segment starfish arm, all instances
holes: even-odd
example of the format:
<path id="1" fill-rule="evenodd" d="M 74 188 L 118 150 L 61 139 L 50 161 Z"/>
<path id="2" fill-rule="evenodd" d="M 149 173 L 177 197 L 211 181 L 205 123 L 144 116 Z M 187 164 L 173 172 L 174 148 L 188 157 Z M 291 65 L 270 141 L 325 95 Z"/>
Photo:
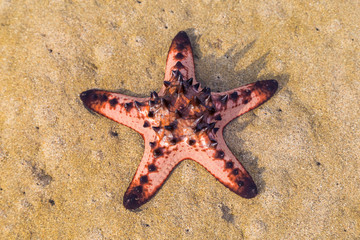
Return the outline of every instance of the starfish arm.
<path id="1" fill-rule="evenodd" d="M 161 187 L 171 172 L 174 168 L 181 160 L 177 155 L 175 151 L 170 151 L 170 149 L 166 152 L 165 148 L 150 146 L 156 142 L 149 142 L 147 137 L 145 140 L 145 149 L 143 157 L 135 174 L 124 196 L 123 201 L 123 205 L 128 209 L 135 209 L 139 207 L 151 199 L 157 192 Z"/>
<path id="2" fill-rule="evenodd" d="M 195 71 L 194 64 L 193 53 L 191 45 L 189 38 L 185 32 L 181 31 L 174 38 L 169 49 L 168 55 L 166 63 L 165 76 L 164 81 L 174 81 L 173 75 L 173 71 L 178 70 L 181 74 L 185 81 L 193 77 L 193 84 L 196 84 L 197 82 L 195 78 Z M 159 94 L 163 93 L 166 87 L 163 87 Z"/>
<path id="3" fill-rule="evenodd" d="M 236 158 L 228 148 L 225 142 L 222 137 L 217 138 L 217 144 L 216 148 L 202 147 L 195 147 L 190 153 L 191 159 L 195 161 L 201 165 L 206 169 L 218 180 L 225 186 L 234 192 L 242 197 L 247 198 L 254 198 L 257 194 L 257 188 L 253 180 L 249 174 L 240 162 Z"/>
<path id="4" fill-rule="evenodd" d="M 145 118 L 149 112 L 149 107 L 147 106 L 147 102 L 148 98 L 138 98 L 132 97 L 117 93 L 101 90 L 92 89 L 84 92 L 79 95 L 85 107 L 102 115 L 110 119 L 127 126 L 137 131 L 142 134 L 146 133 L 148 130 Z"/>
<path id="5" fill-rule="evenodd" d="M 213 94 L 214 103 L 216 108 L 219 112 L 222 118 L 221 122 L 224 123 L 219 125 L 225 125 L 233 119 L 257 107 L 272 97 L 278 88 L 278 84 L 276 80 L 266 80 L 264 81 L 258 81 L 229 91 L 218 93 Z"/>

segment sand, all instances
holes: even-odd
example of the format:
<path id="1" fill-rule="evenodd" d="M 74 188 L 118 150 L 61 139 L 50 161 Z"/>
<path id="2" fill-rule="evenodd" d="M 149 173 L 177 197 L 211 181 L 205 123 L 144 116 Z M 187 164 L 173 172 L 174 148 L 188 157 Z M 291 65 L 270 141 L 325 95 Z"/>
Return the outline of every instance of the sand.
<path id="1" fill-rule="evenodd" d="M 205 1 L 130 1 L 4 1 L 0 2 L 0 206 L 0 234 L 3 239 L 360 239 L 360 152 L 359 115 L 360 4 L 356 1 Z M 226 188 L 202 167 L 194 162 L 186 160 L 177 167 L 155 197 L 136 211 L 126 210 L 122 204 L 122 198 L 142 157 L 144 145 L 142 137 L 134 131 L 103 117 L 91 114 L 84 108 L 79 98 L 80 92 L 93 88 L 115 90 L 128 95 L 143 97 L 162 86 L 166 56 L 172 38 L 181 30 L 186 30 L 193 43 L 197 81 L 215 91 L 224 91 L 259 80 L 276 79 L 279 83 L 279 90 L 270 101 L 230 123 L 225 130 L 224 136 L 231 150 L 250 172 L 259 189 L 259 195 L 252 199 L 243 199 Z"/>

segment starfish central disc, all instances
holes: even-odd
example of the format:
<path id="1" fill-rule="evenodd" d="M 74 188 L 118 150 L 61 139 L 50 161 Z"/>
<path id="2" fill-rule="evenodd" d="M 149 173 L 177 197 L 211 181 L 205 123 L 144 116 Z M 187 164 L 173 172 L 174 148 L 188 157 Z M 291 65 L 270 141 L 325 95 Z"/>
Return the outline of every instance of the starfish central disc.
<path id="1" fill-rule="evenodd" d="M 211 131 L 215 131 L 219 128 L 215 128 L 216 122 L 215 118 L 221 121 L 220 116 L 214 117 L 215 107 L 212 102 L 210 92 L 206 88 L 199 92 L 199 85 L 192 85 L 192 79 L 183 80 L 181 73 L 174 70 L 172 80 L 177 80 L 163 83 L 166 87 L 163 97 L 159 97 L 154 91 L 151 95 L 148 103 L 143 103 L 145 113 L 149 117 L 145 125 L 152 128 L 156 133 L 156 141 L 152 143 L 152 147 L 165 148 L 182 142 L 186 142 L 191 145 L 197 142 L 202 146 L 208 146 L 216 141 L 211 139 Z"/>

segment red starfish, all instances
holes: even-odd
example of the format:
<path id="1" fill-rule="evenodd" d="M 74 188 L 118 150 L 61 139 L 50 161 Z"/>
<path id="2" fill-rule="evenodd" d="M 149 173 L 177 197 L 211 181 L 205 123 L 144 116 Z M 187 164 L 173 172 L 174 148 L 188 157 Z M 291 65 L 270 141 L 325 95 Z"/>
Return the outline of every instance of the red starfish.
<path id="1" fill-rule="evenodd" d="M 137 98 L 117 93 L 94 89 L 83 92 L 80 97 L 86 107 L 115 121 L 125 125 L 137 131 L 143 136 L 145 143 L 145 149 L 143 157 L 133 179 L 124 196 L 123 203 L 127 209 L 135 209 L 148 201 L 159 189 L 175 166 L 185 159 L 191 159 L 202 165 L 217 179 L 232 191 L 245 198 L 251 198 L 257 195 L 256 185 L 249 174 L 228 148 L 223 138 L 223 129 L 231 120 L 255 108 L 265 102 L 277 91 L 278 83 L 274 80 L 258 81 L 226 92 L 212 93 L 208 87 L 202 88 L 195 78 L 194 63 L 191 43 L 186 33 L 182 31 L 175 36 L 170 47 L 167 59 L 164 85 L 158 94 L 155 91 L 151 93 L 149 98 Z"/>

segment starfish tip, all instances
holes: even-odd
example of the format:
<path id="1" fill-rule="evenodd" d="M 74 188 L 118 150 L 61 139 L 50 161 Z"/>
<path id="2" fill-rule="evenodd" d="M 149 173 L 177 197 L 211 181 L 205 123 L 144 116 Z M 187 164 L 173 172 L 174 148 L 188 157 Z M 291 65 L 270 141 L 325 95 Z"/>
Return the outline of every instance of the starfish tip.
<path id="1" fill-rule="evenodd" d="M 135 209 L 141 206 L 142 205 L 139 198 L 136 194 L 131 193 L 129 194 L 125 194 L 124 198 L 123 199 L 123 204 L 126 209 Z"/>
<path id="2" fill-rule="evenodd" d="M 241 179 L 243 180 L 238 182 L 239 186 L 241 185 L 243 188 L 241 192 L 239 194 L 241 197 L 249 199 L 250 198 L 254 198 L 258 193 L 256 185 L 253 181 L 253 180 L 249 178 L 244 178 L 246 179 Z"/>
<path id="3" fill-rule="evenodd" d="M 89 98 L 90 95 L 91 97 L 93 90 L 88 90 L 83 92 L 80 94 L 80 99 L 84 102 L 86 102 Z"/>
<path id="4" fill-rule="evenodd" d="M 259 88 L 263 91 L 267 92 L 271 96 L 275 93 L 278 88 L 278 82 L 275 80 L 263 80 L 265 81 L 260 81 L 256 82 L 255 86 Z"/>
<path id="5" fill-rule="evenodd" d="M 184 31 L 180 31 L 174 38 L 175 41 L 179 41 L 191 43 L 190 42 L 189 38 L 186 32 Z"/>
<path id="6" fill-rule="evenodd" d="M 93 109 L 91 106 L 94 102 L 98 101 L 103 102 L 101 101 L 106 101 L 108 100 L 106 95 L 101 95 L 97 94 L 96 89 L 93 89 L 85 91 L 80 94 L 80 99 L 82 100 L 84 107 L 90 111 L 90 112 L 94 110 Z"/>

